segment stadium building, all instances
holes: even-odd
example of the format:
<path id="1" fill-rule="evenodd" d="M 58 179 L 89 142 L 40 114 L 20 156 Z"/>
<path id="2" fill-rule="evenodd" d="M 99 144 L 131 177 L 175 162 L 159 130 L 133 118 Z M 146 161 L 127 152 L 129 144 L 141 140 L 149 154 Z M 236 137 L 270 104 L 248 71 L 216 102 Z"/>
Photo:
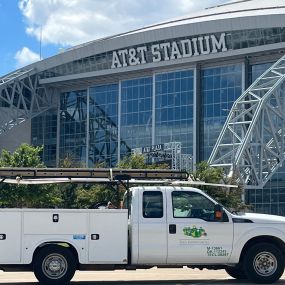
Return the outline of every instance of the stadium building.
<path id="1" fill-rule="evenodd" d="M 55 166 L 68 155 L 80 165 L 91 167 L 103 163 L 108 167 L 113 166 L 128 153 L 135 149 L 151 153 L 152 148 L 172 147 L 176 142 L 180 151 L 194 166 L 198 161 L 208 160 L 215 146 L 216 151 L 212 156 L 212 164 L 230 166 L 229 172 L 236 168 L 241 173 L 247 188 L 246 199 L 259 212 L 285 215 L 285 170 L 282 166 L 284 155 L 284 136 L 283 131 L 285 111 L 282 61 L 275 69 L 268 69 L 285 53 L 285 0 L 243 0 L 213 7 L 179 18 L 76 46 L 58 54 L 15 71 L 0 78 L 0 103 L 1 109 L 0 148 L 11 149 L 23 142 L 44 146 L 43 158 L 47 166 Z M 246 96 L 231 110 L 234 103 L 256 79 L 266 81 L 265 85 L 260 84 L 248 91 Z M 222 161 L 216 162 L 215 155 L 219 154 L 230 159 L 230 163 Z M 271 75 L 262 79 L 258 78 L 267 70 Z M 218 149 L 226 146 L 231 149 L 223 152 Z M 255 104 L 259 99 L 263 97 L 260 107 Z M 228 116 L 227 127 L 223 127 Z"/>

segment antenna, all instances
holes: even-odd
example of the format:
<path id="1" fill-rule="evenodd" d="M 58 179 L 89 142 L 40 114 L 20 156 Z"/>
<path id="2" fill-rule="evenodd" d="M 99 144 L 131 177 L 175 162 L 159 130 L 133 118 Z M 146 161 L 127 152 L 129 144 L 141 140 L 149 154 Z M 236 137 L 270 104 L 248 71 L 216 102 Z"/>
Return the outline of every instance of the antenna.
<path id="1" fill-rule="evenodd" d="M 42 60 L 42 24 L 40 27 L 40 60 Z"/>

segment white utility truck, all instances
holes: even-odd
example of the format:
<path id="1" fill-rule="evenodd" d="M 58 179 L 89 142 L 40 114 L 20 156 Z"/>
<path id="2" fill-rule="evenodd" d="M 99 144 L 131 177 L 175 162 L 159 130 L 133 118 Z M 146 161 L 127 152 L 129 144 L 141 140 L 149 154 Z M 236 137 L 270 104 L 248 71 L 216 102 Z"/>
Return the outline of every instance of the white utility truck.
<path id="1" fill-rule="evenodd" d="M 180 267 L 187 266 L 191 268 L 225 269 L 233 278 L 246 279 L 258 283 L 273 283 L 280 278 L 284 270 L 285 238 L 285 217 L 257 214 L 233 214 L 202 191 L 194 188 L 179 185 L 185 183 L 176 171 L 164 171 L 138 170 L 136 175 L 116 170 L 109 170 L 107 179 L 96 175 L 96 170 L 78 174 L 80 170 L 56 170 L 46 169 L 41 174 L 38 170 L 12 169 L 0 170 L 0 176 L 3 182 L 31 183 L 36 183 L 52 181 L 63 182 L 66 177 L 74 182 L 95 180 L 101 182 L 105 179 L 115 183 L 119 181 L 129 185 L 134 177 L 146 183 L 163 178 L 157 185 L 132 187 L 126 193 L 124 201 L 124 209 L 88 209 L 84 210 L 54 209 L 0 209 L 0 268 L 6 271 L 32 270 L 39 281 L 43 284 L 68 284 L 76 270 L 96 270 L 131 269 L 158 267 Z M 169 186 L 171 179 L 178 179 L 175 186 Z M 33 182 L 31 177 L 39 180 Z M 127 174 L 131 180 L 126 179 Z"/>

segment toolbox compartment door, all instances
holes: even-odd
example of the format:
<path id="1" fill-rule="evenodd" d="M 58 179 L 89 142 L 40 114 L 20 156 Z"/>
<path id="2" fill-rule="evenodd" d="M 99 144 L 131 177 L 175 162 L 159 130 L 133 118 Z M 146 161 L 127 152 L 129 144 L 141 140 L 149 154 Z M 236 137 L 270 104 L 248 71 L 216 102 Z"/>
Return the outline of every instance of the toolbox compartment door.
<path id="1" fill-rule="evenodd" d="M 21 212 L 0 211 L 0 264 L 19 264 L 21 261 Z"/>
<path id="2" fill-rule="evenodd" d="M 95 264 L 127 264 L 128 242 L 128 229 L 127 210 L 113 210 L 99 211 L 94 212 L 96 213 L 90 213 L 90 220 L 89 251 L 89 262 Z"/>
<path id="3" fill-rule="evenodd" d="M 70 212 L 59 210 L 49 210 L 45 211 L 37 210 L 32 211 L 24 211 L 24 234 L 34 235 L 45 234 L 60 235 L 64 235 L 85 234 L 87 230 L 87 213 L 83 213 L 76 210 Z"/>

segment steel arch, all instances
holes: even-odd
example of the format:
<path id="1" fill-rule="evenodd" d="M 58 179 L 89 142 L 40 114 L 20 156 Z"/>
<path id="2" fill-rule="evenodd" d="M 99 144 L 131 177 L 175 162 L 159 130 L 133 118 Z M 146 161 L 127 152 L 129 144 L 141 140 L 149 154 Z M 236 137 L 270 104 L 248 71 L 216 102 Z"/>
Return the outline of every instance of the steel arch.
<path id="1" fill-rule="evenodd" d="M 235 102 L 232 107 L 225 123 L 214 148 L 208 161 L 210 165 L 223 167 L 229 176 L 235 171 L 238 175 L 246 188 L 262 188 L 282 164 L 284 160 L 285 148 L 284 144 L 285 126 L 285 56 L 283 56 L 257 79 Z"/>

